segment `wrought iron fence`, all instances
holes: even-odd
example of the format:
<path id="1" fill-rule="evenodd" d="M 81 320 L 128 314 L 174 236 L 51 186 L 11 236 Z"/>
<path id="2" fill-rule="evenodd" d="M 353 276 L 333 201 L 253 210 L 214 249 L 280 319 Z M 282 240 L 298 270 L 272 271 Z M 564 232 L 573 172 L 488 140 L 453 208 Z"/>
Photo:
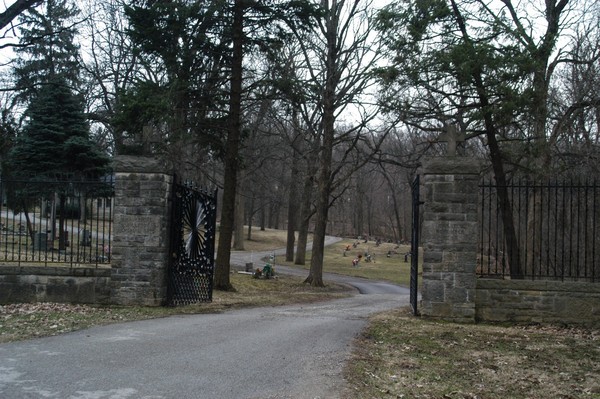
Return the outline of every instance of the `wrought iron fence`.
<path id="1" fill-rule="evenodd" d="M 485 277 L 543 279 L 600 282 L 600 250 L 596 250 L 600 242 L 600 209 L 598 209 L 600 186 L 596 183 L 556 182 L 541 183 L 526 181 L 520 181 L 506 185 L 510 214 L 514 225 L 512 229 L 505 229 L 498 194 L 498 186 L 492 182 L 485 182 L 480 185 L 481 192 L 480 225 L 480 254 L 478 260 L 478 274 Z M 507 234 L 514 234 L 513 246 L 507 245 Z"/>
<path id="2" fill-rule="evenodd" d="M 110 176 L 101 180 L 85 181 L 0 179 L 0 263 L 6 265 L 32 265 L 82 267 L 109 265 L 111 258 L 111 246 L 114 184 Z"/>

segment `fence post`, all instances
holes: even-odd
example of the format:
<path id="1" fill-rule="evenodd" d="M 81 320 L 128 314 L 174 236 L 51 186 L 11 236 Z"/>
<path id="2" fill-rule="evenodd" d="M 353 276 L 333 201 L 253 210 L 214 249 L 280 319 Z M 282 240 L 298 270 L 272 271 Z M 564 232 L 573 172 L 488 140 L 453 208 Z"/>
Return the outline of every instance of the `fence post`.
<path id="1" fill-rule="evenodd" d="M 112 258 L 112 280 L 111 301 L 116 304 L 129 305 L 159 306 L 165 302 L 167 289 L 166 270 L 168 261 L 169 241 L 168 229 L 170 206 L 170 197 L 173 175 L 166 173 L 164 165 L 151 158 L 132 156 L 118 156 L 114 158 L 115 186 Z"/>
<path id="2" fill-rule="evenodd" d="M 475 322 L 475 299 L 476 281 L 478 193 L 478 185 L 480 174 L 480 165 L 476 160 L 457 156 L 448 156 L 429 159 L 425 161 L 422 168 L 424 201 L 422 212 L 423 219 L 422 234 L 423 256 L 422 295 L 421 312 L 422 316 L 460 322 Z"/>

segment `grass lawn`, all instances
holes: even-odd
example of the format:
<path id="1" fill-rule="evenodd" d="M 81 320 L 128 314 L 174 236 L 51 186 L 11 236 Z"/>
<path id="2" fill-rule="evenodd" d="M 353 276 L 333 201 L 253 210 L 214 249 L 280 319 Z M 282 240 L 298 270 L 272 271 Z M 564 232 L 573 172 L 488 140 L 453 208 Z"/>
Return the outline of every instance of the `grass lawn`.
<path id="1" fill-rule="evenodd" d="M 251 234 L 251 239 L 248 241 L 247 234 L 247 225 L 244 231 L 244 251 L 269 251 L 280 248 L 284 248 L 286 245 L 287 232 L 283 230 L 269 229 L 261 230 L 256 227 L 253 228 Z M 219 234 L 217 228 L 216 240 L 218 241 Z M 311 235 L 308 240 L 312 239 Z"/>
<path id="2" fill-rule="evenodd" d="M 381 243 L 378 247 L 373 240 L 365 244 L 363 240 L 344 239 L 337 243 L 326 247 L 324 257 L 324 272 L 341 274 L 378 280 L 384 280 L 405 286 L 409 286 L 410 270 L 410 257 L 405 261 L 405 254 L 410 251 L 410 245 L 399 245 L 388 243 Z M 304 266 L 293 265 L 293 262 L 285 262 L 283 257 L 278 257 L 275 263 L 294 267 L 302 267 L 306 269 L 310 268 L 310 251 L 306 258 L 308 263 Z M 361 254 L 361 259 L 356 268 L 352 264 L 352 260 Z M 371 262 L 366 260 L 367 254 L 371 254 Z"/>

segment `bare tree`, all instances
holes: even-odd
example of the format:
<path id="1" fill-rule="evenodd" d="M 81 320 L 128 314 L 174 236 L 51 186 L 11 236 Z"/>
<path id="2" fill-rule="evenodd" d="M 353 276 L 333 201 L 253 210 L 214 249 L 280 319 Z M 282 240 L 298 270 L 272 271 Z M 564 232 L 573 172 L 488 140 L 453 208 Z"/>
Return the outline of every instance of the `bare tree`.
<path id="1" fill-rule="evenodd" d="M 559 80 L 561 84 L 555 86 L 550 94 L 549 101 L 551 114 L 555 115 L 552 135 L 557 137 L 556 142 L 556 159 L 553 164 L 561 165 L 571 178 L 582 176 L 596 176 L 600 171 L 599 167 L 598 148 L 600 137 L 600 32 L 600 5 L 594 12 L 590 12 L 591 20 L 581 23 L 571 39 L 570 58 L 577 62 L 567 63 L 565 68 L 558 71 Z"/>
<path id="2" fill-rule="evenodd" d="M 317 21 L 315 30 L 306 36 L 295 31 L 303 56 L 302 65 L 305 70 L 298 75 L 307 79 L 305 97 L 308 101 L 302 111 L 303 122 L 308 126 L 307 132 L 313 135 L 312 140 L 316 145 L 307 148 L 318 149 L 316 171 L 314 176 L 316 188 L 314 233 L 310 271 L 306 281 L 314 286 L 323 286 L 323 264 L 324 246 L 328 220 L 328 213 L 333 201 L 332 196 L 338 183 L 345 180 L 340 174 L 346 169 L 334 163 L 334 148 L 344 142 L 345 150 L 337 164 L 342 166 L 351 155 L 357 152 L 357 143 L 367 140 L 367 126 L 374 116 L 374 110 L 355 109 L 360 116 L 356 122 L 352 122 L 343 127 L 339 125 L 342 114 L 360 102 L 359 96 L 365 95 L 372 82 L 370 72 L 376 64 L 378 56 L 372 40 L 372 33 L 369 16 L 370 4 L 359 0 L 333 0 L 321 2 L 322 16 Z M 376 146 L 376 141 L 369 142 Z"/>
<path id="3" fill-rule="evenodd" d="M 140 80 L 150 79 L 155 81 L 159 79 L 155 71 L 138 56 L 133 43 L 127 32 L 128 24 L 124 11 L 124 2 L 120 0 L 112 0 L 99 2 L 95 0 L 89 0 L 84 9 L 87 14 L 85 18 L 85 24 L 82 30 L 85 45 L 83 49 L 85 62 L 83 66 L 87 82 L 87 91 L 86 96 L 89 119 L 95 124 L 103 127 L 105 145 L 115 153 L 119 153 L 126 143 L 128 133 L 122 124 L 117 122 L 120 104 L 123 100 L 123 96 Z"/>

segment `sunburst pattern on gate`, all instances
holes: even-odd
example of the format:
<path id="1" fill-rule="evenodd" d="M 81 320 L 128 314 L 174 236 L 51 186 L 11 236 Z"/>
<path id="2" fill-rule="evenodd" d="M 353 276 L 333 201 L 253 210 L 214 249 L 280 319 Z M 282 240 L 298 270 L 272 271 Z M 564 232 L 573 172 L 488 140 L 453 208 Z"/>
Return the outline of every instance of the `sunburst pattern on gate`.
<path id="1" fill-rule="evenodd" d="M 193 303 L 211 301 L 214 270 L 214 250 L 216 215 L 216 193 L 210 194 L 187 183 L 183 184 L 175 183 L 173 191 L 171 241 L 171 259 L 169 271 L 168 301 L 170 305 L 185 305 Z"/>

